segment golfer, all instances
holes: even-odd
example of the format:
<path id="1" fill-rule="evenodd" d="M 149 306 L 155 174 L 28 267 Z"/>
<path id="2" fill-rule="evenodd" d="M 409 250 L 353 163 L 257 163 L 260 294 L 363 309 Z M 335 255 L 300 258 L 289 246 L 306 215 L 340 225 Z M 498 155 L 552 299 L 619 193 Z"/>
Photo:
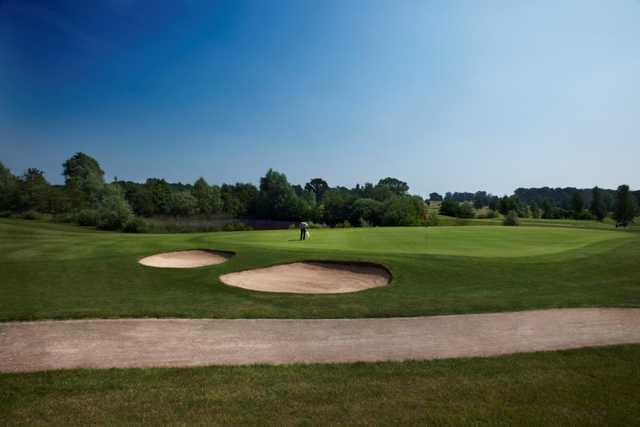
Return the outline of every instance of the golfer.
<path id="1" fill-rule="evenodd" d="M 306 222 L 300 222 L 299 226 L 300 230 L 300 240 L 306 240 L 307 229 L 308 225 Z"/>

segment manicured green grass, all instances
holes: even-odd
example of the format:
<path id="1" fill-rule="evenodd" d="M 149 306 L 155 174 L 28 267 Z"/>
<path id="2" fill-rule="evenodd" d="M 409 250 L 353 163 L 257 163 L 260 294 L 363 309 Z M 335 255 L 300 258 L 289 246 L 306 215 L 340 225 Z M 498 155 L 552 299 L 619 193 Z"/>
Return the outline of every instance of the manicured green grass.
<path id="1" fill-rule="evenodd" d="M 474 226 L 463 227 L 313 230 L 311 241 L 299 242 L 295 231 L 212 233 L 173 235 L 124 235 L 38 221 L 0 220 L 0 320 L 59 318 L 168 316 L 175 317 L 264 317 L 297 318 L 398 316 L 501 311 L 537 308 L 595 306 L 640 306 L 640 233 L 609 230 L 608 224 L 537 221 L 532 227 L 503 227 L 489 221 L 474 220 Z M 0 419 L 3 425 L 171 424 L 250 425 L 634 425 L 640 417 L 640 344 L 501 357 L 420 362 L 359 364 L 50 371 L 30 374 L 0 374 Z M 314 296 L 260 293 L 224 286 L 217 279 L 220 274 L 264 265 L 310 259 L 377 261 L 391 269 L 394 277 L 390 286 L 352 294 Z M 197 269 L 177 270 L 147 268 L 136 263 L 140 257 L 158 252 L 194 248 L 204 248 L 235 251 L 237 255 L 225 264 Z"/>
<path id="2" fill-rule="evenodd" d="M 396 363 L 191 368 L 185 369 L 140 369 L 56 371 L 30 374 L 0 374 L 0 415 L 3 425 L 193 425 L 520 425 L 626 426 L 638 425 L 640 416 L 640 345 L 514 355 L 495 358 Z"/>
<path id="3" fill-rule="evenodd" d="M 176 317 L 285 318 L 374 317 L 505 311 L 537 308 L 603 306 L 640 306 L 640 234 L 633 232 L 572 228 L 570 224 L 559 227 L 514 227 L 492 226 L 312 230 L 311 241 L 297 241 L 297 230 L 166 235 L 132 235 L 102 232 L 45 222 L 2 219 L 0 225 L 0 320 L 67 318 L 166 316 Z M 385 264 L 393 273 L 392 285 L 351 294 L 327 295 L 301 295 L 262 293 L 224 286 L 217 277 L 227 272 L 297 260 L 318 260 L 322 259 L 371 261 Z M 225 264 L 197 269 L 174 270 L 143 267 L 136 262 L 139 257 L 157 252 L 191 248 L 204 248 L 235 251 L 237 255 Z"/>
<path id="4" fill-rule="evenodd" d="M 318 250 L 391 255 L 402 254 L 425 254 L 482 257 L 517 257 L 555 254 L 610 240 L 629 238 L 630 234 L 607 231 L 578 231 L 564 228 L 504 227 L 423 227 L 357 228 L 333 230 L 329 229 L 313 230 L 310 241 L 301 242 L 296 239 L 297 235 L 288 231 L 252 232 L 222 235 L 217 241 L 229 242 L 235 245 L 314 252 Z"/>

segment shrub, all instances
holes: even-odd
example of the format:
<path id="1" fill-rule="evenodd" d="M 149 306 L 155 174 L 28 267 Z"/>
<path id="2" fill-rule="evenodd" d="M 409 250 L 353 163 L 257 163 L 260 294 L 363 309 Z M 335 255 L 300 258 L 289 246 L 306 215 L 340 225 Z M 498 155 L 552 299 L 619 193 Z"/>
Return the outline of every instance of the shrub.
<path id="1" fill-rule="evenodd" d="M 106 209 L 104 208 L 99 211 L 99 216 L 98 220 L 97 227 L 103 230 L 121 230 L 128 223 L 131 216 L 131 212 L 124 209 L 121 209 L 117 207 L 113 209 Z"/>
<path id="2" fill-rule="evenodd" d="M 98 223 L 98 214 L 97 210 L 93 209 L 82 209 L 78 214 L 76 218 L 77 223 L 82 226 L 96 226 Z"/>
<path id="3" fill-rule="evenodd" d="M 139 217 L 132 217 L 125 225 L 123 229 L 124 233 L 147 233 L 149 230 L 149 226 L 147 222 L 143 218 Z"/>
<path id="4" fill-rule="evenodd" d="M 503 225 L 508 226 L 516 226 L 520 224 L 520 220 L 515 211 L 512 210 L 508 212 L 503 221 Z"/>
<path id="5" fill-rule="evenodd" d="M 424 221 L 426 213 L 424 202 L 420 197 L 410 196 L 399 196 L 392 199 L 385 203 L 382 218 L 381 225 L 388 226 L 413 226 L 422 225 Z"/>
<path id="6" fill-rule="evenodd" d="M 290 230 L 293 230 L 298 228 L 298 224 L 294 223 L 293 223 L 288 226 L 289 231 Z"/>
<path id="7" fill-rule="evenodd" d="M 452 216 L 453 217 L 457 215 L 457 212 L 459 208 L 458 203 L 453 200 L 449 198 L 447 198 L 441 203 L 439 211 L 440 215 L 448 216 Z"/>
<path id="8" fill-rule="evenodd" d="M 574 214 L 574 219 L 579 220 L 593 220 L 594 218 L 593 214 L 589 211 L 585 210 L 583 210 L 579 212 Z"/>
<path id="9" fill-rule="evenodd" d="M 1 211 L 0 214 L 0 218 L 8 218 L 12 216 L 12 212 L 7 210 L 8 211 Z"/>
<path id="10" fill-rule="evenodd" d="M 351 223 L 347 220 L 345 220 L 345 221 L 341 223 L 337 223 L 335 226 L 335 228 L 350 228 L 352 227 Z"/>
<path id="11" fill-rule="evenodd" d="M 380 224 L 385 207 L 383 203 L 374 199 L 362 198 L 355 201 L 352 206 L 352 212 L 349 220 L 353 223 L 361 225 L 363 221 L 371 225 L 376 225 Z"/>
<path id="12" fill-rule="evenodd" d="M 190 192 L 186 191 L 180 192 L 175 192 L 171 194 L 170 202 L 171 204 L 171 213 L 176 216 L 191 216 L 195 214 L 198 208 L 198 201 Z"/>
<path id="13" fill-rule="evenodd" d="M 253 230 L 253 227 L 243 223 L 229 223 L 231 224 L 227 224 L 222 227 L 222 231 L 248 231 Z"/>
<path id="14" fill-rule="evenodd" d="M 473 218 L 475 217 L 475 213 L 472 204 L 468 203 L 463 203 L 458 206 L 458 207 L 455 213 L 455 216 L 459 218 Z"/>
<path id="15" fill-rule="evenodd" d="M 439 220 L 438 216 L 434 213 L 429 213 L 427 216 L 425 223 L 426 226 L 436 226 L 439 224 Z"/>
<path id="16" fill-rule="evenodd" d="M 76 221 L 76 216 L 71 213 L 57 213 L 59 214 L 55 214 L 52 218 L 52 221 L 58 223 L 71 223 Z"/>
<path id="17" fill-rule="evenodd" d="M 98 228 L 105 230 L 120 230 L 128 223 L 132 216 L 132 212 L 119 187 L 113 185 L 105 186 L 105 191 L 98 210 Z"/>
<path id="18" fill-rule="evenodd" d="M 477 218 L 484 219 L 493 219 L 498 217 L 498 213 L 494 210 L 493 210 L 490 209 L 485 212 L 477 214 Z"/>
<path id="19" fill-rule="evenodd" d="M 42 215 L 39 213 L 33 210 L 28 210 L 20 215 L 19 218 L 27 220 L 34 220 L 41 219 Z"/>

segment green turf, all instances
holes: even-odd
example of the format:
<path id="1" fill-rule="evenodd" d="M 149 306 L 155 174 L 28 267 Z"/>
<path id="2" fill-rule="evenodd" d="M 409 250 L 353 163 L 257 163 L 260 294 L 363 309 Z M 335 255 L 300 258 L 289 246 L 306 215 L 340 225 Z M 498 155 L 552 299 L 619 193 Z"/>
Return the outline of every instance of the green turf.
<path id="1" fill-rule="evenodd" d="M 520 227 L 486 226 L 419 228 L 384 228 L 313 230 L 311 240 L 299 243 L 296 231 L 243 232 L 160 235 L 134 235 L 100 232 L 72 226 L 33 221 L 1 219 L 0 224 L 0 320 L 59 318 L 170 316 L 174 317 L 287 318 L 358 317 L 406 316 L 455 313 L 487 312 L 556 307 L 617 306 L 640 306 L 640 233 L 608 230 L 570 228 L 571 224 L 554 227 Z M 262 293 L 224 286 L 217 280 L 220 273 L 304 259 L 360 260 L 383 263 L 393 272 L 393 280 L 390 286 L 350 294 L 330 295 L 299 295 Z M 197 269 L 179 270 L 156 269 L 139 265 L 138 257 L 162 251 L 190 248 L 205 248 L 236 251 L 237 255 L 225 264 Z"/>
<path id="2" fill-rule="evenodd" d="M 638 425 L 640 416 L 640 345 L 514 355 L 495 358 L 396 363 L 192 368 L 184 369 L 73 370 L 28 374 L 0 374 L 0 417 L 3 425 L 185 425 L 432 425 L 628 426 Z"/>
<path id="3" fill-rule="evenodd" d="M 489 227 L 400 227 L 378 228 L 325 229 L 313 230 L 311 240 L 302 242 L 298 241 L 296 233 L 288 231 L 250 232 L 221 235 L 215 239 L 226 244 L 239 245 L 272 249 L 296 250 L 308 252 L 327 251 L 335 252 L 372 253 L 384 255 L 411 254 L 423 254 L 483 257 L 517 257 L 555 254 L 610 240 L 628 238 L 631 234 L 594 230 L 585 231 L 565 228 L 516 227 L 493 226 Z"/>

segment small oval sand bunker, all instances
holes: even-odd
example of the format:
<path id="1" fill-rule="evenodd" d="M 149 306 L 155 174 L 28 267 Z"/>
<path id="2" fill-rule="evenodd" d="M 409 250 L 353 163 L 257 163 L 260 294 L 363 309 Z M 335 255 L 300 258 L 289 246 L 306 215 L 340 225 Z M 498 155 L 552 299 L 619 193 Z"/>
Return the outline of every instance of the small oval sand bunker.
<path id="1" fill-rule="evenodd" d="M 184 250 L 157 254 L 140 259 L 139 263 L 146 266 L 162 268 L 194 268 L 225 263 L 233 254 L 219 251 L 199 250 Z"/>
<path id="2" fill-rule="evenodd" d="M 391 278 L 390 272 L 380 265 L 364 263 L 312 262 L 298 262 L 226 274 L 221 276 L 219 280 L 228 285 L 258 291 L 269 292 L 315 294 L 343 293 L 356 292 L 371 288 L 380 287 L 388 284 Z"/>

